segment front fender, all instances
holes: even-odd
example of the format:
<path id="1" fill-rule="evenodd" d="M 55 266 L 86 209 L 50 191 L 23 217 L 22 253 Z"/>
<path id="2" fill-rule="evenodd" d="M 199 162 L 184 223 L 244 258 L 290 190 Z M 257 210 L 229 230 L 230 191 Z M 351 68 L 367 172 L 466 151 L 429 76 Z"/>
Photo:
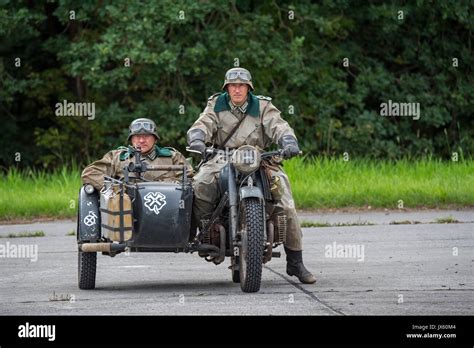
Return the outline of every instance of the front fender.
<path id="1" fill-rule="evenodd" d="M 240 188 L 239 192 L 239 196 L 241 200 L 246 198 L 253 197 L 261 199 L 263 199 L 263 195 L 262 191 L 259 187 L 255 186 L 250 187 L 248 186 L 244 186 Z"/>
<path id="2" fill-rule="evenodd" d="M 79 192 L 78 207 L 77 239 L 79 243 L 84 242 L 97 242 L 101 236 L 101 222 L 99 208 L 99 193 L 96 189 L 90 194 L 86 193 L 84 187 L 82 187 Z"/>

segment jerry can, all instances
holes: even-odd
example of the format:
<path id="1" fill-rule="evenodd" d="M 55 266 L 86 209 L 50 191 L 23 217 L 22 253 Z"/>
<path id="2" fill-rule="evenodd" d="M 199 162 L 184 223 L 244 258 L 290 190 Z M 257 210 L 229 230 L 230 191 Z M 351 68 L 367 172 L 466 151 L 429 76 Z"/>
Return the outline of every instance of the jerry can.
<path id="1" fill-rule="evenodd" d="M 132 238 L 132 228 L 133 224 L 132 211 L 132 205 L 130 197 L 125 191 L 122 185 L 114 183 L 106 182 L 100 193 L 101 230 L 102 236 L 114 241 L 121 242 L 129 240 Z"/>

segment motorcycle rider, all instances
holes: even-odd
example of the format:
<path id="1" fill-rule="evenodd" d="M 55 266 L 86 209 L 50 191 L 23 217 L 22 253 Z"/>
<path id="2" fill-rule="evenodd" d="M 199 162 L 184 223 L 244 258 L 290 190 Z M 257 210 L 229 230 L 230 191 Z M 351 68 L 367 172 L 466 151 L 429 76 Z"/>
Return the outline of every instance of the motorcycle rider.
<path id="1" fill-rule="evenodd" d="M 180 152 L 171 147 L 160 147 L 157 142 L 160 140 L 155 122 L 147 118 L 138 118 L 131 122 L 129 129 L 129 134 L 127 140 L 136 148 L 140 148 L 141 152 L 141 159 L 149 165 L 187 165 L 187 173 L 188 177 L 192 176 L 193 170 L 191 166 Z M 90 184 L 98 190 L 101 189 L 104 183 L 104 176 L 108 176 L 118 178 L 124 178 L 123 168 L 128 166 L 129 162 L 134 161 L 134 153 L 126 147 L 121 146 L 118 149 L 110 151 L 104 155 L 102 159 L 96 161 L 87 166 L 83 171 L 81 177 L 83 184 Z M 145 179 L 153 181 L 175 181 L 182 179 L 182 172 L 176 171 L 146 171 L 143 176 Z"/>
<path id="2" fill-rule="evenodd" d="M 223 92 L 217 93 L 208 98 L 207 105 L 199 117 L 188 131 L 187 136 L 188 143 L 191 149 L 204 153 L 207 143 L 221 148 L 235 149 L 245 144 L 265 149 L 273 143 L 278 144 L 283 150 L 284 158 L 290 158 L 299 154 L 300 150 L 293 130 L 281 116 L 280 112 L 271 102 L 271 98 L 263 96 L 256 96 L 252 93 L 254 89 L 250 72 L 246 69 L 238 67 L 227 70 L 222 88 Z M 281 197 L 274 203 L 274 212 L 279 211 L 287 216 L 287 238 L 284 247 L 287 257 L 287 274 L 291 276 L 297 276 L 300 282 L 307 284 L 315 283 L 316 279 L 304 266 L 302 256 L 302 232 L 297 215 L 288 178 L 280 165 L 277 170 L 283 190 Z M 221 169 L 225 164 L 218 155 L 201 165 L 194 179 L 195 200 L 193 206 L 193 212 L 195 224 L 202 228 L 202 224 L 212 213 L 219 199 L 218 177 Z"/>

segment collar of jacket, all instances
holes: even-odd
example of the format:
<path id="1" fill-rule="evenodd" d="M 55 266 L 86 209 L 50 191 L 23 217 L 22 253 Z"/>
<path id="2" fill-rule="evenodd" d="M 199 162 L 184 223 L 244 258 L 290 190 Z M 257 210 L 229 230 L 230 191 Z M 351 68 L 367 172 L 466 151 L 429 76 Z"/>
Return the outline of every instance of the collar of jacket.
<path id="1" fill-rule="evenodd" d="M 229 102 L 230 107 L 232 111 L 238 110 L 240 112 L 244 114 L 246 113 L 248 106 L 248 101 L 246 100 L 242 105 L 238 106 L 237 106 L 232 103 L 232 101 Z"/>
<path id="2" fill-rule="evenodd" d="M 172 157 L 172 152 L 170 148 L 164 147 L 162 148 L 155 144 L 154 149 L 144 157 L 146 157 L 150 158 L 148 159 L 153 160 L 158 156 L 159 157 Z M 129 158 L 133 157 L 131 152 L 129 148 L 123 146 L 119 146 L 118 150 L 123 150 L 120 154 L 120 161 L 123 161 Z"/>
<path id="3" fill-rule="evenodd" d="M 259 117 L 260 111 L 259 106 L 259 102 L 258 98 L 254 96 L 250 91 L 249 93 L 247 110 L 246 113 L 251 116 L 255 117 Z M 217 99 L 214 108 L 214 112 L 231 111 L 229 103 L 229 97 L 227 92 L 220 94 Z"/>
<path id="4" fill-rule="evenodd" d="M 152 149 L 152 150 L 148 152 L 145 156 L 147 158 L 151 160 L 152 161 L 156 158 L 158 153 L 157 150 L 157 146 L 155 145 Z"/>

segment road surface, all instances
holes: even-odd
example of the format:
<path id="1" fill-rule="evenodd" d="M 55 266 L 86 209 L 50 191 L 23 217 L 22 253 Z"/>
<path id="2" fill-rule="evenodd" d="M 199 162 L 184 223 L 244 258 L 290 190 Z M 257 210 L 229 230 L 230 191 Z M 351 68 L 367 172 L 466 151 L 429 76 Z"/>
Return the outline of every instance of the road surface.
<path id="1" fill-rule="evenodd" d="M 77 251 L 76 238 L 68 234 L 76 228 L 75 221 L 63 221 L 18 225 L 0 225 L 0 284 L 0 315 L 350 315 L 472 315 L 474 292 L 473 270 L 474 260 L 474 210 L 457 211 L 330 213 L 325 214 L 301 213 L 300 220 L 324 222 L 331 224 L 373 223 L 375 225 L 304 228 L 304 263 L 319 279 L 313 286 L 300 284 L 297 279 L 286 275 L 284 257 L 272 260 L 264 269 L 260 293 L 242 293 L 238 284 L 232 283 L 228 260 L 218 266 L 199 258 L 197 254 L 141 253 L 120 254 L 114 258 L 98 255 L 96 290 L 80 290 L 77 285 Z M 8 233 L 44 231 L 45 237 L 5 238 Z M 449 216 L 455 218 L 459 223 L 441 224 L 434 221 Z M 12 251 L 24 247 L 24 257 L 15 257 Z M 417 221 L 417 224 L 389 224 L 395 221 Z"/>

